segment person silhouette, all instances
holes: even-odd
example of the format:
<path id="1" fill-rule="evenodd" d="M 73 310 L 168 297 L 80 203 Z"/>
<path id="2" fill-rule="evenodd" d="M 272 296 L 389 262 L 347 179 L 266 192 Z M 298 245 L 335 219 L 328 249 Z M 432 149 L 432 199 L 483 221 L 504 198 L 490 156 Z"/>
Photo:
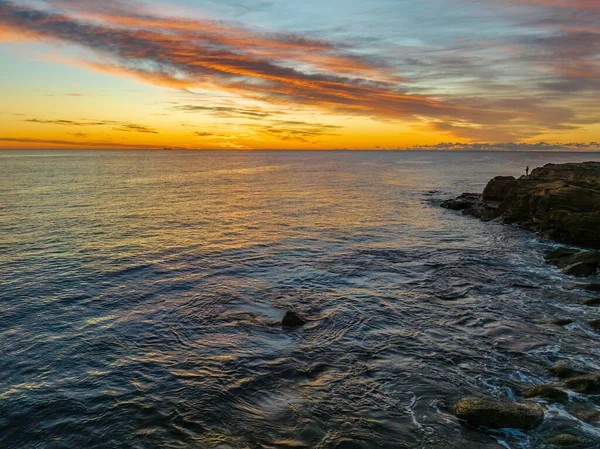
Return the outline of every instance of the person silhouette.
<path id="1" fill-rule="evenodd" d="M 527 166 L 526 169 L 526 175 L 528 178 L 529 174 L 529 166 Z"/>

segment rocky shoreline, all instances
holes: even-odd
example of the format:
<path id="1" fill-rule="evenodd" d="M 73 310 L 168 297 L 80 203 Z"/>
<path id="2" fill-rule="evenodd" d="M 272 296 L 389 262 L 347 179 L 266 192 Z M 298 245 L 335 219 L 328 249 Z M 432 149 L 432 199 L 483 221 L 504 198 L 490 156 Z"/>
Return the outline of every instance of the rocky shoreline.
<path id="1" fill-rule="evenodd" d="M 549 164 L 533 170 L 530 176 L 523 176 L 518 179 L 511 176 L 499 176 L 492 179 L 481 193 L 465 193 L 456 198 L 443 201 L 441 206 L 485 221 L 498 220 L 507 223 L 514 223 L 543 237 L 568 246 L 561 246 L 545 255 L 546 262 L 561 268 L 565 274 L 580 277 L 597 275 L 600 267 L 600 163 L 595 162 L 556 164 Z M 499 401 L 486 398 L 462 398 L 456 403 L 455 415 L 472 427 L 532 429 L 543 423 L 544 409 L 539 403 L 560 403 L 571 409 L 568 413 L 595 427 L 600 426 L 600 412 L 593 406 L 581 410 L 577 409 L 579 401 L 572 401 L 573 396 L 578 397 L 587 403 L 600 405 L 600 373 L 591 368 L 567 362 L 559 362 L 548 369 L 559 380 L 546 385 L 537 385 L 522 393 L 520 401 Z M 570 433 L 556 434 L 544 447 L 598 447 L 598 442 L 588 441 Z M 600 297 L 586 300 L 583 304 L 590 307 L 600 307 Z M 600 318 L 588 322 L 589 327 L 600 333 Z M 588 291 L 600 291 L 600 283 L 591 283 L 582 287 Z M 572 320 L 558 318 L 552 322 L 558 326 L 568 326 Z"/>
<path id="2" fill-rule="evenodd" d="M 497 176 L 488 183 L 482 194 L 472 193 L 465 193 L 457 198 L 444 201 L 442 207 L 461 211 L 465 214 L 474 216 L 483 220 L 499 219 L 508 223 L 516 223 L 545 237 L 560 243 L 593 249 L 600 249 L 600 162 L 586 162 L 555 165 L 549 164 L 533 170 L 530 176 L 523 176 L 518 179 L 511 176 Z"/>

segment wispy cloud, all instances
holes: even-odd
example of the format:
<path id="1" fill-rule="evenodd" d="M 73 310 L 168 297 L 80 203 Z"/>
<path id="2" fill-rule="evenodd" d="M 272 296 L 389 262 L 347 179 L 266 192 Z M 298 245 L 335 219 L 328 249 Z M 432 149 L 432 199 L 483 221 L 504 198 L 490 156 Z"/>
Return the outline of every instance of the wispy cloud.
<path id="1" fill-rule="evenodd" d="M 443 142 L 435 145 L 418 145 L 413 147 L 413 149 L 427 150 L 464 151 L 557 151 L 566 151 L 570 152 L 577 151 L 583 152 L 596 151 L 600 151 L 600 142 L 586 142 L 553 143 L 545 142 L 528 143 L 518 142 L 492 143 Z"/>
<path id="2" fill-rule="evenodd" d="M 42 119 L 33 118 L 25 120 L 27 122 L 41 124 L 46 124 L 66 126 L 104 126 L 116 122 L 94 121 L 86 121 L 64 120 L 63 119 L 57 120 L 50 120 Z"/>
<path id="3" fill-rule="evenodd" d="M 118 131 L 131 132 L 150 133 L 154 134 L 158 134 L 158 131 L 154 129 L 144 126 L 136 124 L 126 123 L 114 128 L 114 129 Z"/>
<path id="4" fill-rule="evenodd" d="M 28 145 L 34 145 L 38 146 L 42 145 L 55 146 L 53 145 L 64 146 L 68 146 L 81 149 L 95 148 L 116 149 L 161 149 L 162 146 L 141 144 L 125 144 L 117 142 L 107 141 L 91 141 L 71 140 L 49 139 L 23 138 L 18 137 L 10 138 L 0 137 L 0 142 L 13 143 Z"/>
<path id="5" fill-rule="evenodd" d="M 152 128 L 134 123 L 129 123 L 111 120 L 103 121 L 81 120 L 63 120 L 65 119 L 53 120 L 32 118 L 30 119 L 26 119 L 25 122 L 40 124 L 44 124 L 64 126 L 77 127 L 108 126 L 113 126 L 113 130 L 125 132 L 153 133 L 158 135 L 158 131 Z"/>
<path id="6" fill-rule="evenodd" d="M 189 113 L 207 113 L 215 117 L 222 118 L 238 118 L 253 119 L 257 120 L 266 118 L 274 115 L 274 112 L 257 109 L 239 108 L 235 107 L 217 106 L 208 106 L 188 104 L 179 104 L 172 107 L 173 110 Z M 283 114 L 283 111 L 278 113 Z"/>
<path id="7" fill-rule="evenodd" d="M 94 94 L 74 93 L 67 93 L 63 94 L 48 94 L 44 96 L 51 97 L 104 97 L 107 95 L 99 94 Z"/>

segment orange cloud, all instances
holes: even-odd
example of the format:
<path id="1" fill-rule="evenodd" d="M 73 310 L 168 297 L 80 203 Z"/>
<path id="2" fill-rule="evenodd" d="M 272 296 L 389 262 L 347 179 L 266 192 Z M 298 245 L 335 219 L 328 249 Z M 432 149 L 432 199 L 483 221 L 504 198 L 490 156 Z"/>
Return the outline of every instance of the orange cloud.
<path id="1" fill-rule="evenodd" d="M 294 35 L 277 34 L 261 36 L 243 29 L 236 29 L 207 21 L 176 20 L 128 14 L 120 16 L 101 14 L 94 11 L 84 20 L 45 10 L 38 10 L 20 6 L 12 2 L 2 1 L 0 5 L 0 24 L 31 35 L 81 45 L 95 52 L 105 60 L 81 63 L 97 70 L 122 75 L 134 76 L 153 84 L 181 89 L 202 88 L 223 90 L 247 97 L 278 104 L 294 103 L 315 106 L 337 112 L 378 117 L 398 118 L 419 115 L 439 117 L 452 117 L 469 120 L 496 120 L 509 119 L 518 114 L 507 111 L 498 111 L 462 106 L 403 91 L 399 78 L 393 77 L 385 66 L 357 57 L 330 43 L 300 38 Z M 317 71 L 306 71 L 302 67 L 308 60 Z"/>

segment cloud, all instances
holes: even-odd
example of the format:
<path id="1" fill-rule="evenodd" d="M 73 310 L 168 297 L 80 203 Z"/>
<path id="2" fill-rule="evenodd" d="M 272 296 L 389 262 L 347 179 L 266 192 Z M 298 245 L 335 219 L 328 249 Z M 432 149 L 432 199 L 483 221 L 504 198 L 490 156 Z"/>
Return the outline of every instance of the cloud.
<path id="1" fill-rule="evenodd" d="M 66 126 L 103 126 L 116 122 L 94 121 L 85 121 L 63 120 L 49 120 L 33 118 L 25 120 L 27 122 L 41 124 L 48 124 Z"/>
<path id="2" fill-rule="evenodd" d="M 101 60 L 82 62 L 89 67 L 115 74 L 134 76 L 155 84 L 182 89 L 199 88 L 224 91 L 275 104 L 295 103 L 345 114 L 400 118 L 418 115 L 461 118 L 467 120 L 511 120 L 518 112 L 473 108 L 409 92 L 391 69 L 371 58 L 358 56 L 341 45 L 284 33 L 261 34 L 217 22 L 167 18 L 137 14 L 121 5 L 121 15 L 102 14 L 96 10 L 88 11 L 85 19 L 75 14 L 67 15 L 47 9 L 35 9 L 2 0 L 0 4 L 0 23 L 14 30 L 40 38 L 76 44 L 96 53 Z M 112 1 L 113 6 L 123 4 Z"/>
<path id="3" fill-rule="evenodd" d="M 509 0 L 513 3 L 522 4 L 528 4 L 546 7 L 552 7 L 570 9 L 600 9 L 600 5 L 597 0 Z"/>
<path id="4" fill-rule="evenodd" d="M 80 127 L 97 126 L 113 126 L 113 129 L 117 131 L 128 132 L 151 133 L 158 134 L 157 130 L 141 125 L 133 123 L 129 123 L 111 120 L 103 121 L 79 120 L 66 120 L 62 119 L 58 120 L 50 120 L 34 118 L 24 120 L 28 123 L 45 124 L 64 126 Z"/>
<path id="5" fill-rule="evenodd" d="M 101 97 L 106 97 L 107 95 L 92 94 L 74 93 L 68 93 L 64 94 L 48 94 L 44 96 L 51 97 Z"/>
<path id="6" fill-rule="evenodd" d="M 117 149 L 162 149 L 161 146 L 141 144 L 140 145 L 134 144 L 125 144 L 113 142 L 91 141 L 56 140 L 50 139 L 20 138 L 18 137 L 10 138 L 0 137 L 0 142 L 24 144 L 32 144 L 70 146 L 81 149 L 94 148 Z"/>
<path id="7" fill-rule="evenodd" d="M 198 137 L 204 137 L 215 136 L 215 134 L 208 132 L 194 132 L 193 134 Z"/>
<path id="8" fill-rule="evenodd" d="M 444 142 L 433 145 L 418 145 L 411 148 L 418 150 L 433 150 L 456 151 L 531 151 L 535 152 L 546 151 L 566 151 L 570 152 L 577 151 L 581 152 L 600 151 L 600 142 L 591 142 L 549 143 L 544 141 L 535 143 L 512 142 L 498 143 L 482 143 Z"/>
<path id="9" fill-rule="evenodd" d="M 317 138 L 325 136 L 335 136 L 342 127 L 340 126 L 316 123 L 311 123 L 300 121 L 278 120 L 272 120 L 269 125 L 254 125 L 254 127 L 259 134 L 267 135 L 283 141 L 296 141 L 308 143 L 318 143 Z"/>
<path id="10" fill-rule="evenodd" d="M 113 128 L 114 130 L 126 132 L 132 132 L 147 133 L 158 134 L 157 130 L 140 125 L 136 124 L 126 123 L 118 127 Z"/>
<path id="11" fill-rule="evenodd" d="M 219 106 L 207 106 L 187 104 L 179 104 L 172 107 L 173 110 L 189 113 L 204 112 L 208 113 L 213 116 L 221 118 L 231 118 L 262 119 L 272 116 L 273 112 L 266 111 L 259 109 L 253 109 Z"/>

